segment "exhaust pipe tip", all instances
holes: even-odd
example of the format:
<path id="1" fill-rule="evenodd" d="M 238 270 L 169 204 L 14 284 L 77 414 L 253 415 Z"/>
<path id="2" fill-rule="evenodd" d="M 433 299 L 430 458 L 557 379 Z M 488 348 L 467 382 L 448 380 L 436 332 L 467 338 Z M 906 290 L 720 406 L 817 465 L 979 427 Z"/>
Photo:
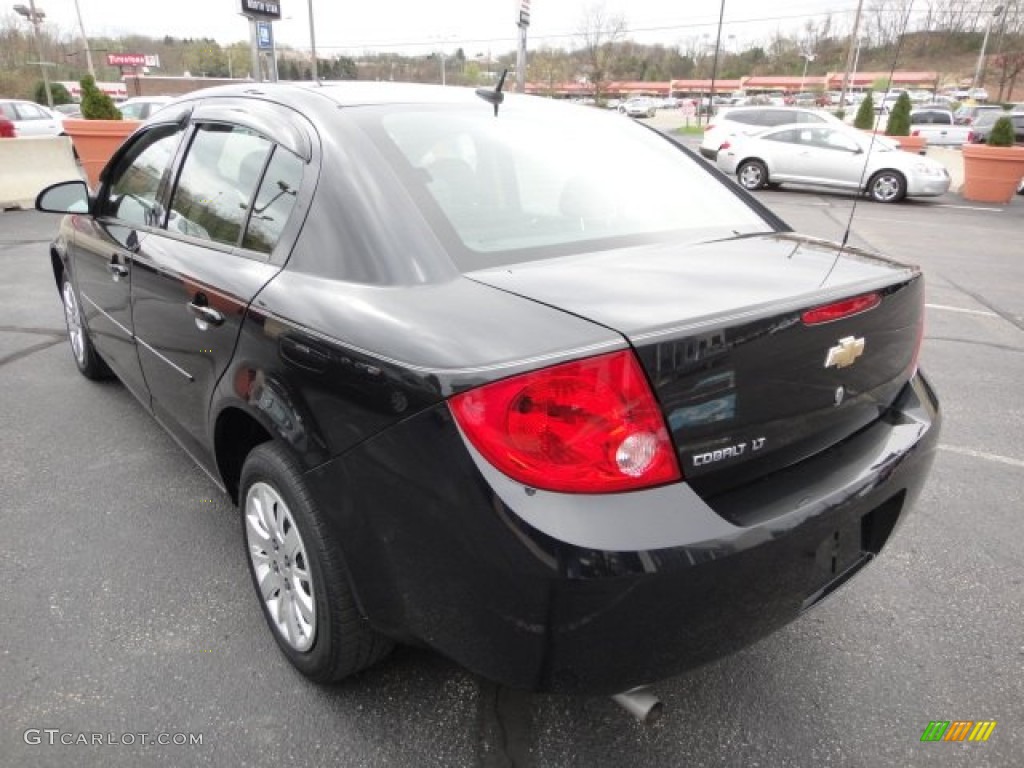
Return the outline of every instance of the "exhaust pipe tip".
<path id="1" fill-rule="evenodd" d="M 664 704 L 654 695 L 642 687 L 611 696 L 612 700 L 643 724 L 652 725 L 658 721 L 664 715 Z"/>

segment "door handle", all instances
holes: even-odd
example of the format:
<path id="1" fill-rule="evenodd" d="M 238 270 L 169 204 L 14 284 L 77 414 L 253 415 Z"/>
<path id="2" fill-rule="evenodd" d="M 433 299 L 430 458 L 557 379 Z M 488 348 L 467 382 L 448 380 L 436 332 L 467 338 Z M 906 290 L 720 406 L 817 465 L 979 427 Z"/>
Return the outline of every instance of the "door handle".
<path id="1" fill-rule="evenodd" d="M 129 273 L 129 267 L 115 263 L 108 264 L 108 269 L 115 281 L 119 281 L 123 277 L 127 277 Z"/>
<path id="2" fill-rule="evenodd" d="M 212 308 L 198 304 L 194 301 L 187 303 L 188 310 L 193 314 L 197 328 L 202 331 L 208 330 L 210 326 L 220 326 L 224 321 L 224 315 L 220 312 Z"/>

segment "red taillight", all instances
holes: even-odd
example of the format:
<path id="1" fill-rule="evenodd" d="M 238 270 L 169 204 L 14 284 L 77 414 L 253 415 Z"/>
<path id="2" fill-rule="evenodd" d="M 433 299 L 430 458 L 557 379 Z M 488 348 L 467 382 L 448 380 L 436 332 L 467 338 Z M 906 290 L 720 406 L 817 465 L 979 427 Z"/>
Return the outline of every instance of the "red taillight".
<path id="1" fill-rule="evenodd" d="M 967 137 L 967 143 L 975 143 L 975 135 L 973 131 L 969 131 Z"/>
<path id="2" fill-rule="evenodd" d="M 715 127 L 713 124 L 707 124 L 704 129 L 705 133 L 711 130 Z"/>
<path id="3" fill-rule="evenodd" d="M 915 129 L 911 134 L 912 136 L 916 136 L 914 137 L 920 136 L 920 129 Z"/>
<path id="4" fill-rule="evenodd" d="M 831 322 L 867 311 L 877 306 L 881 300 L 880 294 L 876 292 L 854 297 L 811 309 L 804 312 L 801 317 L 804 324 L 813 325 Z"/>
<path id="5" fill-rule="evenodd" d="M 450 406 L 457 422 L 471 443 L 491 464 L 514 480 L 535 488 L 572 493 L 606 493 L 639 489 L 682 479 L 678 464 L 660 409 L 633 353 L 627 350 L 567 363 L 498 381 L 451 397 Z"/>
<path id="6" fill-rule="evenodd" d="M 721 144 L 719 148 L 719 152 L 731 148 L 731 143 L 727 141 Z"/>

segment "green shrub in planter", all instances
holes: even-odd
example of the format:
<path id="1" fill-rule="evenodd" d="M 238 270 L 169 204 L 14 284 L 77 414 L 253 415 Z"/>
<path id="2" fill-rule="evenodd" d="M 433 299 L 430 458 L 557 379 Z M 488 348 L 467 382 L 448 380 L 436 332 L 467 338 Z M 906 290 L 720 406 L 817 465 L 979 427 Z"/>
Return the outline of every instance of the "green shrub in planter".
<path id="1" fill-rule="evenodd" d="M 1013 123 L 1008 116 L 1003 116 L 997 119 L 987 140 L 988 146 L 1009 147 L 1014 146 L 1015 140 L 1015 131 Z"/>
<path id="2" fill-rule="evenodd" d="M 872 91 L 869 90 L 861 102 L 856 115 L 854 123 L 855 127 L 862 130 L 873 130 L 875 121 L 874 106 L 872 95 Z"/>
<path id="3" fill-rule="evenodd" d="M 911 102 L 909 96 L 906 92 L 902 92 L 898 98 L 889 116 L 885 132 L 889 136 L 909 136 L 911 124 L 910 120 L 911 106 Z"/>
<path id="4" fill-rule="evenodd" d="M 96 119 L 115 120 L 122 120 L 122 116 L 111 98 L 97 87 L 95 80 L 92 75 L 87 75 L 80 81 L 81 89 L 81 106 L 82 118 L 90 120 Z"/>
<path id="5" fill-rule="evenodd" d="M 53 106 L 73 103 L 73 99 L 67 89 L 61 83 L 50 83 L 50 90 Z M 43 105 L 47 105 L 46 89 L 45 85 L 42 81 L 38 81 L 34 90 L 33 100 L 38 104 Z"/>

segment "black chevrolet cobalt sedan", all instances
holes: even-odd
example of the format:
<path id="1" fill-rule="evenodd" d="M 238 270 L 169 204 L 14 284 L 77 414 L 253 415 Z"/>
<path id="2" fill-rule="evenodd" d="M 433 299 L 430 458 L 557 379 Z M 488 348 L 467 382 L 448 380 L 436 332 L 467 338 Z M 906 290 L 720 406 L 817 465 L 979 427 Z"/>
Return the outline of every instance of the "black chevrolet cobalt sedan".
<path id="1" fill-rule="evenodd" d="M 748 195 L 666 137 L 614 114 L 528 97 L 424 86 L 351 83 L 316 86 L 254 84 L 200 91 L 159 111 L 118 150 L 94 192 L 76 180 L 46 189 L 36 205 L 67 214 L 50 251 L 75 363 L 87 378 L 115 375 L 241 508 L 246 561 L 269 628 L 289 661 L 314 681 L 336 681 L 381 660 L 394 642 L 422 643 L 494 682 L 534 690 L 608 694 L 665 678 L 743 647 L 788 623 L 832 593 L 878 554 L 919 493 L 933 457 L 940 421 L 936 398 L 916 366 L 924 322 L 921 270 L 795 233 Z"/>

